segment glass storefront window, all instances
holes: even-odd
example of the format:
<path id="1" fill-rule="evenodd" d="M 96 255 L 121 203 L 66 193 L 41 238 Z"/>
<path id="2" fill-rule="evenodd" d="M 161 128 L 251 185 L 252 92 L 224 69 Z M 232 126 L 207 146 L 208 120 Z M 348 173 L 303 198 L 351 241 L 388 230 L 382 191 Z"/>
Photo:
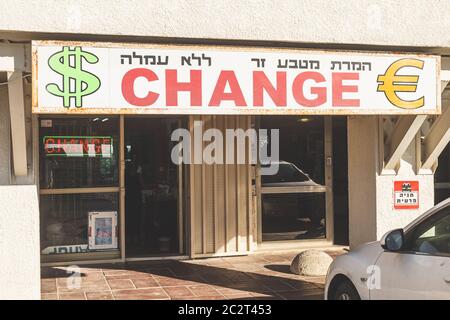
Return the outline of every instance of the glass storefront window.
<path id="1" fill-rule="evenodd" d="M 109 250 L 117 250 L 117 232 L 118 218 L 118 193 L 99 193 L 97 194 L 44 195 L 41 195 L 40 202 L 41 224 L 41 254 L 48 254 L 83 253 L 94 251 L 102 250 L 102 245 Z M 93 217 L 97 214 L 102 216 L 97 222 Z"/>
<path id="2" fill-rule="evenodd" d="M 99 117 L 83 118 L 41 118 L 40 123 L 40 189 L 107 187 L 118 186 L 118 167 L 119 122 L 118 118 Z"/>

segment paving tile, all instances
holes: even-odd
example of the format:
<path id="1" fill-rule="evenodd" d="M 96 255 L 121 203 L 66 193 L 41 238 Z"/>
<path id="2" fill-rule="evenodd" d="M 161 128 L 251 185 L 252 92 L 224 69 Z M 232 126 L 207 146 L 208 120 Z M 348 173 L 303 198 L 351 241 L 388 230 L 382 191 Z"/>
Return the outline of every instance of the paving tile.
<path id="1" fill-rule="evenodd" d="M 319 294 L 305 295 L 304 296 L 303 295 L 302 300 L 324 300 L 324 296 L 323 293 L 317 293 Z"/>
<path id="2" fill-rule="evenodd" d="M 153 271 L 152 273 L 153 275 L 170 276 L 177 276 L 196 275 L 205 270 L 204 267 L 199 266 L 186 263 L 185 264 L 172 267 L 168 270 L 172 273 L 167 273 L 165 274 L 157 271 Z"/>
<path id="3" fill-rule="evenodd" d="M 123 274 L 106 276 L 105 277 L 106 280 L 115 279 L 120 279 L 122 280 L 127 279 L 131 280 L 138 279 L 145 279 L 149 278 L 151 279 L 153 278 L 151 274 L 147 273 L 142 273 L 144 274 L 131 275 L 127 274 Z"/>
<path id="4" fill-rule="evenodd" d="M 157 296 L 146 294 L 136 294 L 132 295 L 117 295 L 115 296 L 115 300 L 169 300 L 171 299 L 167 296 L 155 297 Z"/>
<path id="5" fill-rule="evenodd" d="M 187 288 L 189 287 L 183 286 L 180 286 L 176 287 L 163 287 L 163 288 L 169 296 L 172 299 L 176 299 L 186 297 L 186 298 L 191 297 L 195 297 L 194 293 Z"/>
<path id="6" fill-rule="evenodd" d="M 74 277 L 70 277 L 66 278 L 57 278 L 56 280 L 56 284 L 58 288 L 64 287 L 62 288 L 64 288 L 72 285 L 77 283 L 81 286 L 103 285 L 107 285 L 105 278 L 86 278 L 82 277 L 78 278 Z"/>
<path id="7" fill-rule="evenodd" d="M 315 292 L 311 291 L 310 290 L 308 294 L 303 290 L 299 290 L 287 292 L 278 292 L 278 293 L 283 299 L 288 300 L 323 300 L 323 292 L 319 289 L 318 288 Z"/>
<path id="8" fill-rule="evenodd" d="M 225 268 L 230 267 L 232 266 L 231 262 L 228 261 L 224 259 L 220 258 L 212 258 L 214 259 L 209 259 L 206 261 L 206 265 L 212 267 L 223 267 Z"/>
<path id="9" fill-rule="evenodd" d="M 170 268 L 167 266 L 148 266 L 150 267 L 146 267 L 141 270 L 142 274 L 155 275 L 166 276 L 170 277 L 175 275 L 174 271 L 173 273 L 172 267 Z M 173 267 L 173 268 L 182 267 L 177 265 Z"/>
<path id="10" fill-rule="evenodd" d="M 223 276 L 223 275 L 216 272 L 205 272 L 207 273 L 202 273 L 201 276 L 205 281 L 207 283 L 215 285 L 218 284 L 222 284 L 233 283 L 234 281 L 228 278 Z"/>
<path id="11" fill-rule="evenodd" d="M 109 279 L 107 281 L 111 290 L 124 289 L 134 289 L 135 287 L 131 279 Z"/>
<path id="12" fill-rule="evenodd" d="M 119 290 L 113 291 L 114 297 L 119 300 L 136 300 L 159 299 L 169 299 L 169 297 L 166 293 L 162 288 L 151 288 L 147 289 L 135 289 Z"/>
<path id="13" fill-rule="evenodd" d="M 41 292 L 44 293 L 56 293 L 57 289 L 56 284 L 56 279 L 42 279 L 41 282 Z"/>
<path id="14" fill-rule="evenodd" d="M 114 300 L 114 298 L 111 291 L 102 291 L 100 292 L 87 292 L 85 293 L 88 300 Z"/>
<path id="15" fill-rule="evenodd" d="M 263 285 L 271 290 L 276 292 L 281 291 L 292 291 L 296 289 L 294 288 L 283 281 L 278 279 L 263 279 L 261 281 Z"/>
<path id="16" fill-rule="evenodd" d="M 58 294 L 71 294 L 80 293 L 84 293 L 84 291 L 81 287 L 75 288 L 68 288 L 60 287 L 62 288 L 58 288 L 57 291 Z M 108 289 L 110 288 L 106 289 L 104 290 L 110 290 Z"/>
<path id="17" fill-rule="evenodd" d="M 247 272 L 260 271 L 264 270 L 264 268 L 261 264 L 255 263 L 248 263 L 241 262 L 237 263 L 232 263 L 230 269 L 239 271 L 243 272 Z"/>
<path id="18" fill-rule="evenodd" d="M 240 282 L 230 285 L 226 286 L 224 285 L 220 286 L 216 286 L 215 289 L 222 294 L 226 295 L 242 293 L 243 292 L 268 292 L 272 291 L 271 289 L 263 285 L 262 283 L 258 282 Z"/>
<path id="19" fill-rule="evenodd" d="M 57 300 L 58 298 L 57 294 L 55 293 L 42 293 L 41 296 L 41 300 Z"/>
<path id="20" fill-rule="evenodd" d="M 226 300 L 224 296 L 220 295 L 222 296 L 199 296 L 191 297 L 181 298 L 177 298 L 177 300 L 211 300 Z"/>
<path id="21" fill-rule="evenodd" d="M 159 287 L 159 285 L 155 279 L 152 278 L 154 277 L 149 277 L 147 278 L 143 278 L 131 279 L 133 283 L 136 288 L 144 288 Z"/>
<path id="22" fill-rule="evenodd" d="M 254 262 L 259 263 L 264 262 L 268 262 L 265 258 L 265 256 L 260 254 L 255 254 L 257 255 L 246 256 L 242 256 L 228 257 L 222 259 L 224 259 L 228 262 L 233 263 L 237 262 L 250 263 Z"/>
<path id="23" fill-rule="evenodd" d="M 62 300 L 86 300 L 86 296 L 85 296 L 84 292 L 79 292 L 81 293 L 65 293 L 59 294 L 59 299 Z"/>
<path id="24" fill-rule="evenodd" d="M 252 278 L 248 273 L 240 271 L 232 270 L 223 270 L 225 271 L 217 272 L 217 275 L 231 280 L 234 282 L 247 281 L 253 280 L 252 279 Z"/>
<path id="25" fill-rule="evenodd" d="M 83 282 L 87 282 L 103 280 L 105 279 L 104 276 L 105 275 L 101 272 L 97 272 L 95 273 L 82 274 L 84 275 L 81 278 Z"/>
<path id="26" fill-rule="evenodd" d="M 56 285 L 58 288 L 62 287 L 66 288 L 68 285 L 68 283 L 71 283 L 71 279 L 66 277 L 64 278 L 58 278 L 54 279 L 56 280 Z M 81 284 L 81 281 L 80 282 Z"/>
<path id="27" fill-rule="evenodd" d="M 325 276 L 321 277 L 307 277 L 307 281 L 310 282 L 321 284 L 324 284 L 326 280 L 325 277 Z"/>
<path id="28" fill-rule="evenodd" d="M 278 294 L 274 292 L 267 292 L 265 293 L 250 293 L 252 297 L 253 297 L 259 300 L 282 300 L 282 297 Z"/>
<path id="29" fill-rule="evenodd" d="M 205 297 L 218 296 L 223 297 L 223 295 L 212 286 L 210 285 L 193 285 L 187 287 L 198 297 Z"/>
<path id="30" fill-rule="evenodd" d="M 281 255 L 265 255 L 264 258 L 265 261 L 272 263 L 289 263 L 290 265 L 291 259 L 288 259 L 288 258 Z"/>
<path id="31" fill-rule="evenodd" d="M 288 285 L 294 289 L 299 290 L 317 289 L 318 288 L 315 284 L 303 281 L 295 280 L 290 280 L 286 279 L 282 281 L 288 284 Z"/>
<path id="32" fill-rule="evenodd" d="M 257 299 L 250 294 L 251 293 L 245 292 L 240 292 L 242 293 L 230 294 L 226 294 L 224 295 L 226 299 L 231 299 L 229 300 L 238 299 L 246 298 L 253 299 Z"/>
<path id="33" fill-rule="evenodd" d="M 289 269 L 290 261 L 298 252 L 278 253 L 273 254 L 267 253 L 256 254 L 251 256 L 243 256 L 201 259 L 185 261 L 164 260 L 158 261 L 146 261 L 129 264 L 109 264 L 98 266 L 84 266 L 80 269 L 82 275 L 79 287 L 71 288 L 70 284 L 76 284 L 67 272 L 67 267 L 45 267 L 41 269 L 42 299 L 87 299 L 91 300 L 112 299 L 196 299 L 203 300 L 218 299 L 259 300 L 290 299 L 323 299 L 323 290 L 325 277 L 308 277 L 291 274 Z"/>
<path id="34" fill-rule="evenodd" d="M 83 281 L 78 284 L 75 282 L 64 283 L 64 285 L 57 287 L 58 293 L 73 293 L 81 291 L 99 291 L 108 290 L 110 289 L 106 281 L 107 280 L 97 280 L 99 281 L 83 282 Z"/>
<path id="35" fill-rule="evenodd" d="M 133 277 L 144 276 L 148 276 L 149 273 L 147 271 L 135 270 L 105 270 L 107 271 L 103 271 L 104 275 L 108 277 L 111 276 L 128 276 Z"/>
<path id="36" fill-rule="evenodd" d="M 196 275 L 183 276 L 177 277 L 171 277 L 155 275 L 154 278 L 158 283 L 159 285 L 164 287 L 169 286 L 181 286 L 194 285 L 203 280 L 200 276 Z"/>

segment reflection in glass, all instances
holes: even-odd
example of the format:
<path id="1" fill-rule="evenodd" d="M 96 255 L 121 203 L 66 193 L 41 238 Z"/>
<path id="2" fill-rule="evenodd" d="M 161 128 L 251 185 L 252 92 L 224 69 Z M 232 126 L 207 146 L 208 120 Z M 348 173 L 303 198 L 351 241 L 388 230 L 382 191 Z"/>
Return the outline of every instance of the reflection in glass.
<path id="1" fill-rule="evenodd" d="M 103 211 L 118 212 L 118 194 L 114 193 L 99 193 L 97 194 L 82 194 L 60 195 L 42 195 L 40 200 L 41 226 L 41 253 L 46 254 L 71 253 L 81 253 L 91 251 L 88 249 L 89 235 L 89 212 Z"/>
<path id="2" fill-rule="evenodd" d="M 276 163 L 278 166 L 278 172 L 273 175 L 262 175 L 262 186 L 293 186 L 312 185 L 316 186 L 317 184 L 309 178 L 310 177 L 292 163 L 281 161 Z M 271 165 L 275 164 L 271 161 Z"/>
<path id="3" fill-rule="evenodd" d="M 435 173 L 434 177 L 435 195 L 435 203 L 438 203 L 450 197 L 450 144 L 448 144 L 439 157 L 438 162 L 438 166 Z"/>
<path id="4" fill-rule="evenodd" d="M 118 158 L 119 122 L 117 118 L 80 118 L 58 118 L 41 120 L 40 135 L 40 189 L 103 187 L 109 187 L 118 186 Z"/>
<path id="5" fill-rule="evenodd" d="M 298 169 L 316 183 L 323 185 L 325 183 L 324 156 L 324 124 L 323 117 L 315 117 L 301 118 L 290 116 L 264 116 L 260 118 L 260 129 L 279 129 L 279 153 L 280 159 L 295 166 L 280 168 L 283 170 L 288 170 L 293 171 Z M 270 145 L 271 141 L 269 140 L 269 150 L 271 149 Z M 263 177 L 263 179 L 270 179 L 270 177 Z"/>
<path id="6" fill-rule="evenodd" d="M 307 239 L 324 239 L 326 234 L 325 223 L 325 193 L 299 193 L 295 194 L 266 194 L 262 195 L 262 241 L 296 240 Z"/>
<path id="7" fill-rule="evenodd" d="M 261 180 L 262 188 L 268 188 L 267 192 L 262 195 L 262 241 L 270 241 L 312 239 L 322 239 L 326 237 L 325 208 L 325 188 L 320 188 L 325 184 L 324 151 L 324 118 L 316 116 L 301 117 L 285 116 L 262 116 L 260 120 L 260 128 L 265 129 L 279 129 L 279 153 L 280 157 L 278 174 L 272 175 L 262 175 Z"/>

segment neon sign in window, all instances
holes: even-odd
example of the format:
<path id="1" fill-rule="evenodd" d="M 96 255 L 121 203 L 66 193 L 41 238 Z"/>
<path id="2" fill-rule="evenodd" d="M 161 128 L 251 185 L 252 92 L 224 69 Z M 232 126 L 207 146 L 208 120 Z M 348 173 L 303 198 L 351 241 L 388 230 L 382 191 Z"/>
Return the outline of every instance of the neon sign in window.
<path id="1" fill-rule="evenodd" d="M 113 139 L 109 136 L 45 136 L 43 141 L 44 145 L 44 152 L 47 157 L 88 157 L 111 158 L 113 151 Z"/>

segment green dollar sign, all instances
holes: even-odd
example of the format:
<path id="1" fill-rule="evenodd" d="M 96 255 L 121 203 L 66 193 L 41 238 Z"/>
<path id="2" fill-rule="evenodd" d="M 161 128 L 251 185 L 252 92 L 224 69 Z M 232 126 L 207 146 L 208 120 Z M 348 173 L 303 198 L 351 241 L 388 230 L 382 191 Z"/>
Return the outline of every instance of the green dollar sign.
<path id="1" fill-rule="evenodd" d="M 81 47 L 75 47 L 72 51 L 69 47 L 64 46 L 62 51 L 57 52 L 50 57 L 48 61 L 49 67 L 54 71 L 63 76 L 63 83 L 61 89 L 56 83 L 51 83 L 46 86 L 47 91 L 52 94 L 59 97 L 63 97 L 63 103 L 65 108 L 70 108 L 70 98 L 75 98 L 75 106 L 78 108 L 82 107 L 82 98 L 95 92 L 100 88 L 100 80 L 97 76 L 82 69 L 82 59 L 84 58 L 88 63 L 93 64 L 98 62 L 98 57 L 91 53 L 84 51 L 83 52 Z"/>

